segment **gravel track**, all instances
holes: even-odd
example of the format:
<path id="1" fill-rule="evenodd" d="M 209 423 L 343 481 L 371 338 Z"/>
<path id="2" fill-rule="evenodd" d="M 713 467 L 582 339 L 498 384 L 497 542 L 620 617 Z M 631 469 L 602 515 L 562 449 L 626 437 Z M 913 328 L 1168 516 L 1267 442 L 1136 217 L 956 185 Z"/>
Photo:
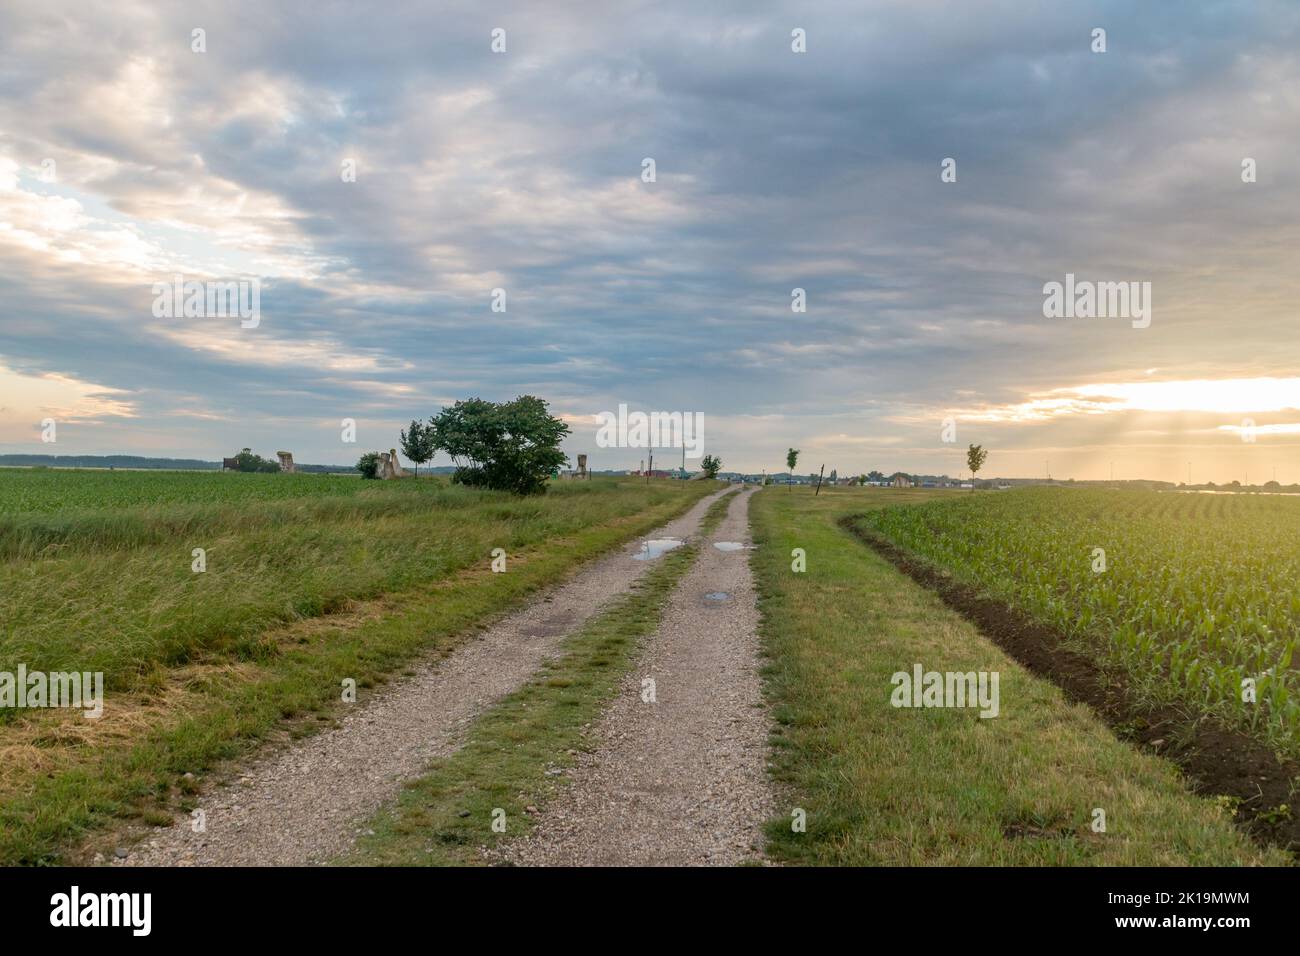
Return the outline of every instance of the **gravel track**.
<path id="1" fill-rule="evenodd" d="M 768 718 L 760 690 L 757 600 L 746 550 L 725 552 L 706 545 L 670 600 L 660 626 L 635 669 L 623 680 L 617 699 L 593 727 L 597 750 L 583 755 L 570 773 L 571 785 L 541 809 L 536 827 L 526 836 L 490 853 L 490 859 L 524 865 L 727 865 L 762 860 L 762 825 L 775 811 L 775 799 L 766 768 Z M 748 543 L 748 507 L 753 489 L 737 496 L 712 540 Z M 654 678 L 656 703 L 644 703 L 642 680 Z M 726 592 L 727 600 L 709 600 L 705 594 Z"/>
<path id="2" fill-rule="evenodd" d="M 206 833 L 193 832 L 190 817 L 178 817 L 174 826 L 154 831 L 112 865 L 164 866 L 169 865 L 300 865 L 324 862 L 346 851 L 356 838 L 358 826 L 385 802 L 396 797 L 404 780 L 422 774 L 431 760 L 451 753 L 462 744 L 467 726 L 488 707 L 523 684 L 569 635 L 609 602 L 627 590 L 655 562 L 632 560 L 640 541 L 635 541 L 620 551 L 598 561 L 556 589 L 461 645 L 443 660 L 425 665 L 415 676 L 394 681 L 333 729 L 266 753 L 247 764 L 237 778 L 205 793 L 199 805 L 206 813 Z M 730 488 L 698 501 L 688 512 L 647 537 L 687 537 L 696 532 L 707 508 Z"/>

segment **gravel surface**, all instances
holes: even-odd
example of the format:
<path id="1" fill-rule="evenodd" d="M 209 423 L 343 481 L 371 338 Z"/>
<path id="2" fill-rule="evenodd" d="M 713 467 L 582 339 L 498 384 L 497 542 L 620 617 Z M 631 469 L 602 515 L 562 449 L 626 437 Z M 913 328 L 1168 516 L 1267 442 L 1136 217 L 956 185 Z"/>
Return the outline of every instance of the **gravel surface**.
<path id="1" fill-rule="evenodd" d="M 766 766 L 768 717 L 762 701 L 759 671 L 758 615 L 747 550 L 725 551 L 706 547 L 671 599 L 660 627 L 637 666 L 622 683 L 619 696 L 592 729 L 597 750 L 583 755 L 570 773 L 571 785 L 540 810 L 532 833 L 488 854 L 492 860 L 528 865 L 729 865 L 762 860 L 762 825 L 776 810 Z M 748 507 L 752 489 L 736 497 L 712 539 L 748 543 Z M 656 703 L 643 702 L 643 678 L 654 678 Z M 706 594 L 726 593 L 726 600 L 708 600 Z"/>
<path id="2" fill-rule="evenodd" d="M 641 546 L 638 540 L 581 571 L 567 583 L 466 642 L 445 659 L 425 665 L 414 677 L 396 680 L 332 729 L 264 755 L 244 767 L 238 778 L 205 793 L 199 805 L 206 813 L 206 833 L 193 832 L 190 817 L 179 817 L 174 826 L 153 832 L 111 865 L 297 865 L 323 862 L 344 852 L 356 838 L 359 824 L 399 792 L 403 780 L 423 774 L 430 760 L 453 752 L 462 742 L 466 728 L 481 712 L 525 682 L 570 634 L 655 564 L 631 559 Z M 651 533 L 653 537 L 688 537 L 696 531 L 706 510 L 726 489 L 699 501 L 688 513 Z"/>

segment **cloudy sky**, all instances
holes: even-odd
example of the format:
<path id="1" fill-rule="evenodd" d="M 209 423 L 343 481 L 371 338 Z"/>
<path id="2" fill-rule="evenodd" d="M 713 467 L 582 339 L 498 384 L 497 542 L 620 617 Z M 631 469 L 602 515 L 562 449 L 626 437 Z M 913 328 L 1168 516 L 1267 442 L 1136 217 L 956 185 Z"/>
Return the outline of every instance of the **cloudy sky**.
<path id="1" fill-rule="evenodd" d="M 359 14 L 351 3 L 89 3 L 0 4 L 0 452 L 220 457 L 244 446 L 330 464 L 397 443 L 397 427 L 459 398 L 540 395 L 574 427 L 568 450 L 590 452 L 593 468 L 637 466 L 640 450 L 596 448 L 595 414 L 618 407 L 704 413 L 705 446 L 731 468 L 780 470 L 787 445 L 802 448 L 801 469 L 961 472 L 968 441 L 986 445 L 990 475 L 1186 479 L 1300 481 L 1300 6 L 1287 2 L 752 2 L 388 3 Z M 258 279 L 261 319 L 155 315 L 154 282 Z M 1045 283 L 1151 282 L 1151 323 L 1142 329 L 1126 316 L 1044 317 Z M 342 419 L 357 421 L 357 444 L 342 442 Z M 41 442 L 45 418 L 58 423 L 54 445 Z M 505 289 L 505 312 L 492 312 L 493 289 Z M 793 289 L 805 290 L 806 312 L 792 309 Z"/>

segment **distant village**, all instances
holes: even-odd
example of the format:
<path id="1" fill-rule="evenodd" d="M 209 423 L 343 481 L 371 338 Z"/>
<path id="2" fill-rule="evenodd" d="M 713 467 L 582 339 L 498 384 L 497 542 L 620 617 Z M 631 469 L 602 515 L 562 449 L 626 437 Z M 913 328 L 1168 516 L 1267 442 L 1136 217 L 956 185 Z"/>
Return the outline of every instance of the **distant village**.
<path id="1" fill-rule="evenodd" d="M 745 473 L 720 471 L 718 479 L 738 483 L 785 485 L 814 485 L 859 486 L 907 488 L 941 488 L 972 489 L 972 482 L 946 476 L 916 475 L 898 472 L 887 475 L 878 471 L 842 477 L 834 469 L 826 476 L 816 472 L 808 474 L 776 473 Z M 670 470 L 633 470 L 595 471 L 591 473 L 621 476 L 648 476 L 653 478 L 690 479 L 702 476 L 702 472 L 692 472 L 679 468 Z M 1032 484 L 1049 483 L 1038 479 L 980 479 L 973 486 L 977 488 L 1009 488 L 1014 484 Z"/>

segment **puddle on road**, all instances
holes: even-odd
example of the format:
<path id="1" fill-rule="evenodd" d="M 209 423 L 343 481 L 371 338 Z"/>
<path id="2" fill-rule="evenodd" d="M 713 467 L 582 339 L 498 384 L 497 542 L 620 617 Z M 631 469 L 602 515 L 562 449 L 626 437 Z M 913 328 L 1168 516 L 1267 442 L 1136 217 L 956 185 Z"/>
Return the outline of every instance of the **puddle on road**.
<path id="1" fill-rule="evenodd" d="M 640 551 L 632 557 L 637 560 L 652 560 L 661 556 L 665 553 L 682 546 L 683 540 L 676 538 L 664 538 L 660 539 L 649 539 L 643 542 Z"/>
<path id="2" fill-rule="evenodd" d="M 729 599 L 730 595 L 726 592 L 717 591 L 719 592 L 710 592 L 705 594 L 704 596 L 706 600 L 715 601 L 725 601 Z"/>
<path id="3" fill-rule="evenodd" d="M 742 550 L 746 550 L 747 546 L 742 543 L 726 541 L 727 542 L 714 542 L 713 546 L 720 551 L 731 552 Z"/>

